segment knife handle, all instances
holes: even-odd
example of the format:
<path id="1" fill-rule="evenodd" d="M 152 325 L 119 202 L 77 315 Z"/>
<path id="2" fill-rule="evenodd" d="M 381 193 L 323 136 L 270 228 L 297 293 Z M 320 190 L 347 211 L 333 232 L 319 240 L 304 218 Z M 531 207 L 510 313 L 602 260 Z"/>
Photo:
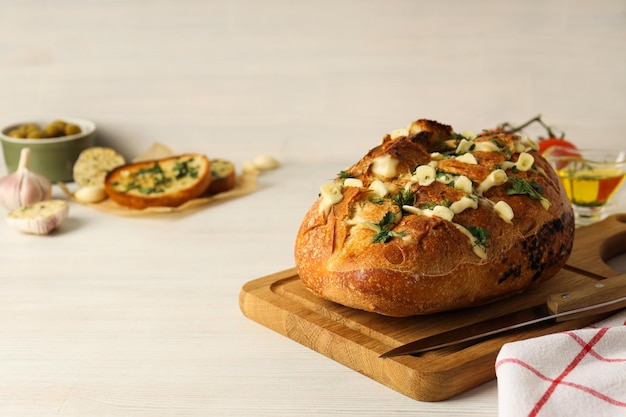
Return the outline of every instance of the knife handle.
<path id="1" fill-rule="evenodd" d="M 559 314 L 587 307 L 593 307 L 583 311 L 566 315 L 562 317 L 557 317 L 557 321 L 562 321 L 575 319 L 615 311 L 626 307 L 626 274 L 622 274 L 614 277 L 603 279 L 576 289 L 570 292 L 550 295 L 547 301 L 547 305 L 550 311 L 555 314 Z"/>

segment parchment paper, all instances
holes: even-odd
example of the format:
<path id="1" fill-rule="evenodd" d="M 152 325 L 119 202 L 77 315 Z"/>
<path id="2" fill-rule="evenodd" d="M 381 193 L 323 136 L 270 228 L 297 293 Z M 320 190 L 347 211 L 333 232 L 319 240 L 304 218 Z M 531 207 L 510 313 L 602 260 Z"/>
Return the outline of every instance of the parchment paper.
<path id="1" fill-rule="evenodd" d="M 76 203 L 91 207 L 109 214 L 123 216 L 147 216 L 153 214 L 174 213 L 188 211 L 199 207 L 204 206 L 216 201 L 222 201 L 236 198 L 250 193 L 256 188 L 258 173 L 254 172 L 252 173 L 244 173 L 237 176 L 235 187 L 231 190 L 190 200 L 177 207 L 149 207 L 141 210 L 133 209 L 119 205 L 112 200 L 108 198 L 101 202 L 92 204 L 80 202 L 74 198 L 72 191 L 63 183 L 57 184 L 70 200 Z M 156 143 L 147 150 L 132 161 L 135 162 L 165 158 L 174 155 L 173 151 L 168 147 L 162 144 Z"/>

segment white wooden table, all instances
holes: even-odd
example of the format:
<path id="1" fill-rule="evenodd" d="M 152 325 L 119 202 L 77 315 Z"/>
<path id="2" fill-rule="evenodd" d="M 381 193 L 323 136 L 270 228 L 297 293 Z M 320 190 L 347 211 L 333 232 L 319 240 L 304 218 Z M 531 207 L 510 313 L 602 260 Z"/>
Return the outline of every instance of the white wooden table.
<path id="1" fill-rule="evenodd" d="M 494 381 L 443 403 L 416 402 L 242 316 L 238 306 L 238 292 L 246 281 L 291 267 L 294 235 L 304 212 L 316 197 L 317 182 L 328 172 L 334 172 L 332 164 L 303 166 L 286 164 L 278 170 L 261 175 L 258 188 L 253 194 L 183 215 L 172 214 L 141 218 L 115 217 L 72 202 L 69 218 L 56 233 L 43 237 L 20 234 L 0 221 L 1 274 L 0 292 L 0 415 L 127 416 L 264 415 L 434 415 L 485 416 L 497 414 L 497 387 Z"/>

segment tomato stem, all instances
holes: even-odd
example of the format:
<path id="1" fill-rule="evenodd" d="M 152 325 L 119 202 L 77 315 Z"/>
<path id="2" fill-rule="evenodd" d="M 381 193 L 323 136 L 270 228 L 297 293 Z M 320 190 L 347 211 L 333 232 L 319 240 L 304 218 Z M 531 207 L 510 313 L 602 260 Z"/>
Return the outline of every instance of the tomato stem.
<path id="1" fill-rule="evenodd" d="M 540 113 L 538 115 L 522 124 L 514 128 L 509 122 L 506 122 L 497 127 L 501 129 L 506 133 L 514 133 L 520 131 L 534 123 L 537 122 L 547 131 L 548 137 L 559 138 L 564 139 L 564 132 L 559 137 L 554 133 L 550 126 L 547 125 L 542 119 Z"/>

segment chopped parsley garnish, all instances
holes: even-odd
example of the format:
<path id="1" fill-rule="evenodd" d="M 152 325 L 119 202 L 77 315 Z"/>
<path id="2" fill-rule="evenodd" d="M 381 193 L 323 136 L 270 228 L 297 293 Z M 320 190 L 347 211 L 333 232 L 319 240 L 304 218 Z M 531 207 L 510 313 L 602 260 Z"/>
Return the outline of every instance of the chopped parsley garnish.
<path id="1" fill-rule="evenodd" d="M 545 203 L 550 204 L 549 200 L 542 196 L 543 188 L 540 184 L 535 181 L 529 181 L 516 177 L 509 176 L 508 181 L 512 184 L 512 188 L 508 189 L 507 192 L 508 195 L 528 195 L 530 198 L 541 201 Z"/>
<path id="2" fill-rule="evenodd" d="M 450 184 L 454 185 L 454 181 L 453 176 L 449 173 L 442 170 L 436 170 L 436 177 L 438 181 L 441 181 L 448 185 Z"/>
<path id="3" fill-rule="evenodd" d="M 424 209 L 433 209 L 437 206 L 439 206 L 450 207 L 453 203 L 445 198 L 443 198 L 443 200 L 439 202 L 435 202 L 433 201 L 420 203 L 417 208 Z"/>
<path id="4" fill-rule="evenodd" d="M 395 215 L 391 212 L 387 212 L 379 223 L 375 223 L 374 225 L 379 231 L 373 236 L 372 241 L 374 243 L 386 243 L 394 237 L 400 237 L 404 236 L 407 232 L 393 232 L 392 229 L 395 225 Z"/>
<path id="5" fill-rule="evenodd" d="M 396 195 L 391 197 L 394 203 L 401 208 L 406 205 L 413 205 L 415 202 L 415 192 L 410 190 L 402 189 Z"/>
<path id="6" fill-rule="evenodd" d="M 501 153 L 503 153 L 509 160 L 511 157 L 511 151 L 507 144 L 506 143 L 495 138 L 491 139 L 491 141 L 497 146 Z"/>
<path id="7" fill-rule="evenodd" d="M 338 177 L 340 179 L 354 178 L 356 176 L 350 172 L 346 170 L 343 170 L 339 172 Z"/>
<path id="8" fill-rule="evenodd" d="M 194 159 L 188 159 L 190 160 L 176 162 L 173 167 L 175 174 L 175 178 L 178 179 L 184 178 L 185 176 L 189 176 L 192 178 L 197 178 L 198 174 L 198 167 L 190 166 L 190 162 Z"/>
<path id="9" fill-rule="evenodd" d="M 476 240 L 474 245 L 480 246 L 486 248 L 489 244 L 487 240 L 490 234 L 488 230 L 484 228 L 477 226 L 466 226 L 467 230 L 473 235 Z"/>
<path id="10" fill-rule="evenodd" d="M 450 137 L 452 139 L 458 141 L 465 139 L 467 140 L 467 138 L 463 135 L 462 134 L 453 132 Z"/>
<path id="11" fill-rule="evenodd" d="M 438 204 L 434 202 L 423 202 L 418 205 L 418 208 L 423 210 L 424 209 L 434 209 Z"/>
<path id="12" fill-rule="evenodd" d="M 136 172 L 131 174 L 130 180 L 124 185 L 124 189 L 119 191 L 125 193 L 134 190 L 141 194 L 149 195 L 163 192 L 172 185 L 175 180 L 179 180 L 185 177 L 197 178 L 199 174 L 198 167 L 191 165 L 192 159 L 185 161 L 178 161 L 173 166 L 173 176 L 167 176 L 158 162 L 155 162 L 152 166 L 141 168 Z M 117 180 L 113 185 L 117 187 L 124 184 Z"/>
<path id="13" fill-rule="evenodd" d="M 456 148 L 454 149 L 440 152 L 444 158 L 455 156 L 457 155 L 456 150 Z"/>

